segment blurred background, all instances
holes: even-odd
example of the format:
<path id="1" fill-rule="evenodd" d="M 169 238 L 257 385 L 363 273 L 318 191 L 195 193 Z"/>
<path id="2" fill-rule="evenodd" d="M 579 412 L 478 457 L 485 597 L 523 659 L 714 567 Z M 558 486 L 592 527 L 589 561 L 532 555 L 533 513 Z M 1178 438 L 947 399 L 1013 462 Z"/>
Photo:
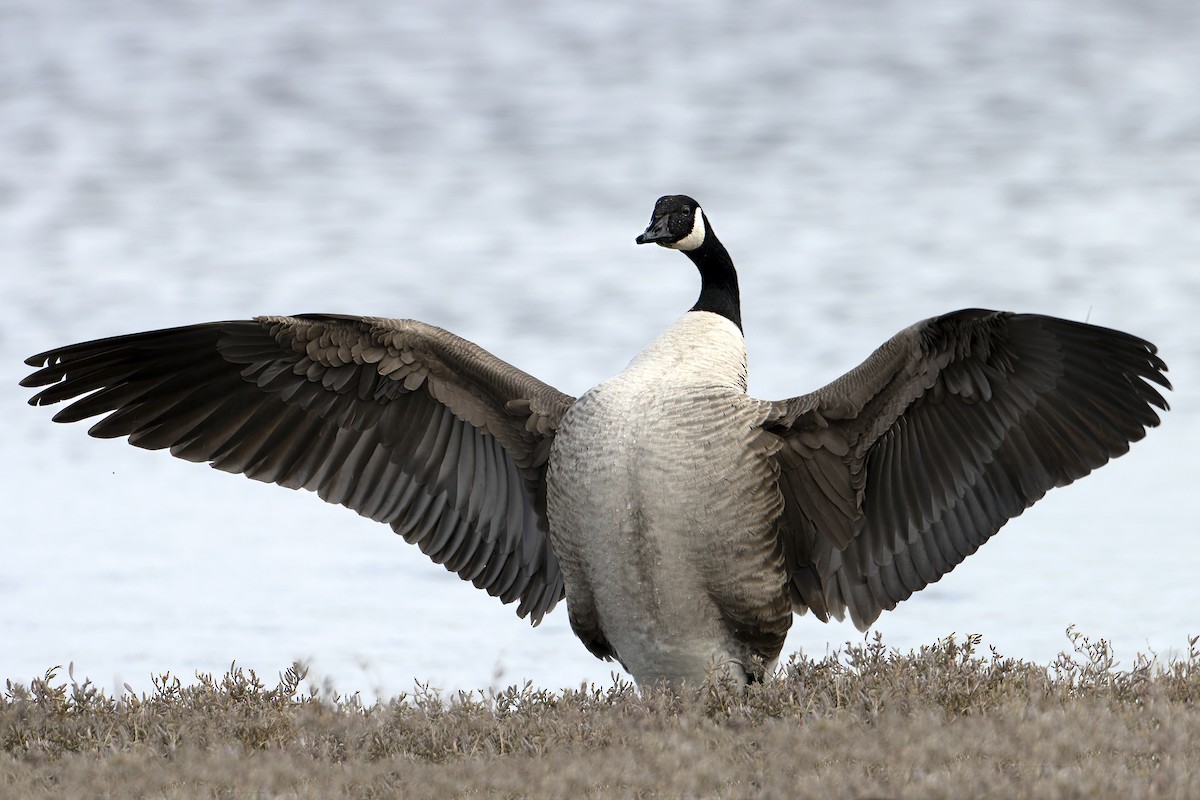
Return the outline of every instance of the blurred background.
<path id="1" fill-rule="evenodd" d="M 66 662 L 104 687 L 147 690 L 151 673 L 221 671 L 233 660 L 270 677 L 297 658 L 339 689 L 392 694 L 420 680 L 448 690 L 532 681 L 549 689 L 608 679 L 615 666 L 594 660 L 572 635 L 561 607 L 536 630 L 381 527 L 319 500 L 85 434 L 85 425 L 51 425 L 52 410 L 26 408 L 22 359 L 52 346 L 131 331 L 266 313 L 341 312 L 418 318 L 453 330 L 572 395 L 613 374 L 696 299 L 698 276 L 679 255 L 633 245 L 658 195 L 685 192 L 699 198 L 740 268 L 753 394 L 773 400 L 812 390 L 854 366 L 897 330 L 921 318 L 970 306 L 1040 312 L 1128 330 L 1158 343 L 1176 387 L 1164 425 L 1126 457 L 1042 501 L 956 570 L 878 621 L 886 643 L 906 649 L 952 633 L 981 633 L 1004 654 L 1047 661 L 1067 645 L 1066 626 L 1111 639 L 1127 665 L 1135 652 L 1178 653 L 1200 629 L 1194 496 L 1200 444 L 1200 96 L 1200 7 L 1192 0 L 801 3 L 784 0 L 577 3 L 456 1 L 432 3 L 235 2 L 231 0 L 0 0 L 0 393 L 6 473 L 0 498 L 0 678 L 25 680 Z M 819 655 L 861 635 L 851 627 L 797 617 L 786 651 Z"/>

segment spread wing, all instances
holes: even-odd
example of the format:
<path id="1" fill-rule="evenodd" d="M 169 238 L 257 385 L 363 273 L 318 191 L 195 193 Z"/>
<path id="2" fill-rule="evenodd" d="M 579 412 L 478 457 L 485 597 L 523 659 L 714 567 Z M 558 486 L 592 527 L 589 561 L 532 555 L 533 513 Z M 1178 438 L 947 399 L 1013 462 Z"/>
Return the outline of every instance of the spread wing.
<path id="1" fill-rule="evenodd" d="M 131 444 L 150 449 L 170 448 L 172 455 L 295 489 L 303 488 L 389 526 L 437 562 L 505 602 L 520 601 L 517 613 L 537 623 L 563 596 L 563 579 L 548 539 L 545 506 L 545 469 L 555 428 L 573 399 L 447 331 L 415 321 L 326 315 L 303 315 L 211 323 L 121 336 L 53 349 L 26 360 L 39 369 L 21 382 L 26 387 L 46 387 L 29 401 L 36 406 L 72 400 L 53 420 L 68 423 L 104 414 L 88 433 L 101 438 L 128 437 Z"/>
<path id="2" fill-rule="evenodd" d="M 889 340 L 860 366 L 816 392 L 776 403 L 767 427 L 785 440 L 776 456 L 785 506 L 781 526 L 794 609 L 841 618 L 847 609 L 859 629 L 955 567 L 995 532 L 1054 487 L 1066 485 L 1122 454 L 1160 420 L 1156 410 L 1169 407 L 1153 384 L 1170 389 L 1154 345 L 1119 331 L 1042 316 L 966 310 L 920 322 Z"/>

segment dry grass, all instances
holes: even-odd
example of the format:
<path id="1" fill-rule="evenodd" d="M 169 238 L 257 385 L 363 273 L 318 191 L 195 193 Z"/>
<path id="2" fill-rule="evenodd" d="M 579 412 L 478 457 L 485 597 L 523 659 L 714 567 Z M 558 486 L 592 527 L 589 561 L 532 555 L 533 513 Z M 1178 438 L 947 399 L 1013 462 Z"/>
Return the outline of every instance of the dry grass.
<path id="1" fill-rule="evenodd" d="M 303 686 L 303 668 L 294 666 L 270 689 L 253 673 L 234 668 L 220 679 L 202 674 L 193 686 L 162 675 L 150 695 L 110 697 L 89 684 L 62 680 L 55 669 L 26 685 L 9 682 L 0 706 L 0 795 L 27 797 L 686 797 L 957 798 L 973 797 L 1200 798 L 1200 652 L 1192 639 L 1188 658 L 1163 665 L 1142 657 L 1129 669 L 1117 668 L 1108 645 L 1069 631 L 1074 649 L 1046 667 L 981 652 L 978 637 L 952 638 L 905 655 L 887 648 L 878 640 L 848 647 L 821 660 L 793 659 L 775 680 L 741 692 L 719 682 L 679 693 L 637 691 L 628 683 L 553 692 L 527 687 L 444 696 L 426 688 L 369 707 L 354 697 Z"/>

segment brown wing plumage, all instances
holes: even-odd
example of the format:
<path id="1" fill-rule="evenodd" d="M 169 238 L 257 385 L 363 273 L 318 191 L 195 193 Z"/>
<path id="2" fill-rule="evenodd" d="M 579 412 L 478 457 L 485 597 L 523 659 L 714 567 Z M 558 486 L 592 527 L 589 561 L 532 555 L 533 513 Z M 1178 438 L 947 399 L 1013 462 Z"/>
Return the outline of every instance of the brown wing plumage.
<path id="1" fill-rule="evenodd" d="M 548 539 L 545 511 L 545 467 L 556 425 L 574 400 L 470 343 L 439 328 L 413 321 L 325 315 L 301 315 L 203 324 L 116 337 L 49 350 L 26 361 L 41 368 L 22 381 L 23 386 L 46 387 L 29 401 L 36 406 L 74 400 L 53 418 L 68 423 L 105 414 L 88 432 L 101 438 L 128 437 L 131 444 L 150 449 L 169 448 L 173 455 L 290 488 L 304 488 L 390 526 L 434 560 L 507 603 L 519 599 L 518 614 L 536 622 L 563 597 L 563 581 Z"/>
<path id="2" fill-rule="evenodd" d="M 1119 331 L 1042 316 L 966 310 L 920 322 L 892 338 L 857 368 L 816 392 L 776 403 L 769 429 L 783 436 L 785 446 L 777 454 L 784 505 L 782 528 L 794 607 L 825 618 L 848 613 L 860 629 L 870 625 L 879 615 L 951 570 L 1010 520 L 1054 487 L 1067 485 L 1122 453 L 1160 421 L 1156 410 L 1168 405 L 1153 384 L 1170 389 L 1154 345 Z"/>

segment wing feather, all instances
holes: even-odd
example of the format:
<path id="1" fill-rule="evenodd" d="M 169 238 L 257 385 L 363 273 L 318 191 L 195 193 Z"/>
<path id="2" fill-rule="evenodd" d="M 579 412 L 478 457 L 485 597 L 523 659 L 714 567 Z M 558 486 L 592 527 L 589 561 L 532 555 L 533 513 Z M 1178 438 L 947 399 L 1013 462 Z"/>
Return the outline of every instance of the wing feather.
<path id="1" fill-rule="evenodd" d="M 953 569 L 1009 520 L 1055 487 L 1068 484 L 1127 451 L 1168 407 L 1158 387 L 1169 389 L 1165 365 L 1151 343 L 1118 331 L 1047 317 L 970 309 L 920 322 L 887 341 L 865 363 L 816 392 L 775 403 L 768 428 L 786 440 L 777 457 L 784 505 L 781 529 L 792 581 L 794 607 L 841 617 L 847 610 L 858 627 L 866 628 L 878 615 Z"/>
<path id="2" fill-rule="evenodd" d="M 388 525 L 434 560 L 506 602 L 520 601 L 518 613 L 536 622 L 564 596 L 561 575 L 548 541 L 544 494 L 545 464 L 556 426 L 573 400 L 472 344 L 438 328 L 414 321 L 325 315 L 302 315 L 204 324 L 128 335 L 58 348 L 28 359 L 37 368 L 22 384 L 43 389 L 29 401 L 36 406 L 71 401 L 54 419 L 64 423 L 104 415 L 88 432 L 100 438 L 127 437 L 131 443 L 294 489 L 301 487 Z"/>

